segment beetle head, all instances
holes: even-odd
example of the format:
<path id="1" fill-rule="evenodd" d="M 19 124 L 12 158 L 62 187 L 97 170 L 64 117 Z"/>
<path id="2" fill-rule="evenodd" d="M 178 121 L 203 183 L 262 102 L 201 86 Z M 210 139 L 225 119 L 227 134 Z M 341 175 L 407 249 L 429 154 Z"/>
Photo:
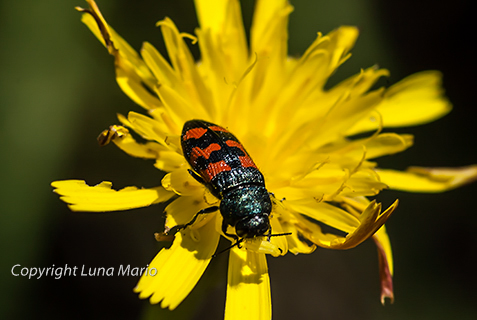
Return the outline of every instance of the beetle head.
<path id="1" fill-rule="evenodd" d="M 230 225 L 235 227 L 235 231 L 238 237 L 245 238 L 252 238 L 258 236 L 263 236 L 270 228 L 270 223 L 269 218 L 272 208 L 270 197 L 268 191 L 262 186 L 256 186 L 252 185 L 235 189 L 225 195 L 220 205 L 220 210 L 226 222 Z"/>

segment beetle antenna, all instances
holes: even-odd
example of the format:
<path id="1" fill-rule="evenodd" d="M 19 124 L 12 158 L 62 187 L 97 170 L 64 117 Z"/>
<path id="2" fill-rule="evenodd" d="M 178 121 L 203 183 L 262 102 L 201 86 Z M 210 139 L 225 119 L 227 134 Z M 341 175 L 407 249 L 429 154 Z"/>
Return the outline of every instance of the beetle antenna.
<path id="1" fill-rule="evenodd" d="M 239 239 L 232 245 L 213 255 L 212 258 L 214 258 L 218 256 L 218 255 L 230 250 L 234 247 L 237 246 L 240 248 L 240 243 L 244 241 L 246 239 L 244 238 L 240 239 Z M 267 239 L 269 242 L 271 237 L 280 236 L 284 236 L 293 234 L 290 231 L 289 233 L 271 234 L 267 235 Z"/>
<path id="2" fill-rule="evenodd" d="M 234 244 L 224 249 L 218 253 L 215 254 L 211 257 L 214 258 L 218 256 L 218 255 L 230 250 L 234 247 L 237 246 L 240 248 L 240 243 L 244 241 L 244 238 L 240 239 L 238 239 Z"/>
<path id="3" fill-rule="evenodd" d="M 290 232 L 286 233 L 272 234 L 267 235 L 267 239 L 269 242 L 271 237 L 282 236 L 292 235 L 292 233 Z"/>

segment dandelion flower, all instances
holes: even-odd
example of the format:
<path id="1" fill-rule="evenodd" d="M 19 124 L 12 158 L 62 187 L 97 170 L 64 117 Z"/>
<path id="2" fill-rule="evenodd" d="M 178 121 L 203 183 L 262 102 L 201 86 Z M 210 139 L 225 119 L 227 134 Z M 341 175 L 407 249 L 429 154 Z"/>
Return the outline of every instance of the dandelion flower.
<path id="1" fill-rule="evenodd" d="M 288 18 L 293 8 L 286 0 L 257 0 L 249 47 L 247 43 L 238 0 L 195 0 L 200 26 L 193 35 L 181 33 L 168 17 L 157 23 L 163 34 L 170 63 L 149 43 L 144 44 L 139 54 L 107 24 L 95 2 L 88 0 L 89 9 L 76 8 L 84 13 L 81 18 L 114 58 L 117 82 L 126 95 L 146 110 L 146 115 L 135 112 L 117 116 L 121 125 L 114 125 L 100 134 L 99 141 L 102 145 L 112 142 L 131 156 L 154 160 L 155 167 L 167 173 L 160 186 L 153 188 L 129 187 L 115 191 L 109 181 L 91 187 L 81 180 L 56 181 L 51 184 L 73 211 L 100 212 L 131 209 L 168 201 L 164 233 L 157 235 L 158 240 L 174 235 L 172 246 L 161 250 L 148 267 L 158 269 L 157 275 L 144 274 L 135 289 L 140 296 L 171 310 L 177 307 L 196 285 L 215 253 L 221 236 L 235 242 L 221 230 L 223 218 L 219 211 L 201 215 L 190 225 L 174 234 L 175 227 L 189 223 L 199 211 L 218 204 L 219 200 L 189 174 L 190 167 L 183 155 L 180 138 L 183 126 L 188 120 L 199 119 L 224 127 L 238 138 L 264 176 L 272 204 L 270 222 L 273 232 L 287 236 L 251 238 L 230 249 L 225 319 L 241 319 L 245 316 L 260 319 L 271 319 L 271 297 L 266 255 L 277 256 L 313 252 L 317 246 L 332 249 L 351 249 L 371 237 L 378 246 L 382 301 L 394 298 L 392 286 L 393 263 L 390 243 L 384 224 L 397 206 L 397 201 L 387 208 L 369 198 L 388 188 L 416 192 L 441 192 L 467 183 L 477 178 L 477 166 L 454 169 L 444 168 L 411 168 L 404 172 L 379 168 L 374 159 L 406 150 L 414 143 L 410 134 L 383 133 L 383 129 L 423 124 L 444 116 L 452 109 L 441 88 L 441 74 L 435 70 L 415 74 L 388 88 L 372 89 L 377 80 L 389 74 L 388 70 L 370 67 L 326 90 L 327 79 L 347 60 L 358 35 L 357 27 L 343 26 L 326 35 L 320 34 L 300 58 L 287 56 Z M 199 45 L 201 60 L 195 62 L 189 50 L 189 45 Z M 325 233 L 321 225 L 326 225 L 341 232 Z M 130 130 L 142 137 L 147 142 L 136 142 Z"/>

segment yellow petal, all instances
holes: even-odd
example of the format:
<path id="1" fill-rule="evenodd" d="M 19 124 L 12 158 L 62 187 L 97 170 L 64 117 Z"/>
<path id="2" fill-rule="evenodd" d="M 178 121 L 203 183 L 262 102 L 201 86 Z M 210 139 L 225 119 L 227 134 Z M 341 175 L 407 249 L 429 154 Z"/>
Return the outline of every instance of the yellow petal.
<path id="1" fill-rule="evenodd" d="M 169 200 L 175 194 L 167 191 L 162 187 L 158 187 L 149 189 L 139 189 L 135 187 L 127 187 L 118 191 L 111 189 L 113 183 L 105 181 L 95 186 L 90 186 L 86 185 L 85 181 L 79 180 L 64 180 L 62 181 L 56 181 L 51 184 L 55 189 L 54 191 L 59 194 L 61 199 L 68 204 L 69 208 L 73 211 L 80 211 L 99 212 L 125 210 L 143 207 Z"/>
<path id="2" fill-rule="evenodd" d="M 285 228 L 283 229 L 287 232 L 291 232 L 292 234 L 287 238 L 288 250 L 289 251 L 295 255 L 300 254 L 311 254 L 316 249 L 316 245 L 303 240 L 303 236 L 296 231 L 298 230 L 294 227 L 290 227 L 292 228 Z"/>
<path id="3" fill-rule="evenodd" d="M 288 16 L 294 8 L 285 0 L 261 0 L 256 3 L 251 31 L 251 51 L 259 53 L 278 54 L 282 61 L 283 62 L 285 60 L 287 52 L 287 36 Z M 273 49 L 278 50 L 273 53 Z"/>
<path id="4" fill-rule="evenodd" d="M 442 73 L 435 71 L 424 71 L 410 76 L 390 87 L 386 92 L 382 103 L 375 108 L 382 116 L 384 127 L 395 127 L 419 125 L 433 121 L 447 114 L 451 109 L 451 103 L 443 96 L 442 81 Z M 365 131 L 372 130 L 376 127 L 375 118 L 372 116 L 362 120 L 349 130 L 347 134 L 354 134 Z"/>
<path id="5" fill-rule="evenodd" d="M 249 123 L 252 127 L 259 126 L 260 130 L 267 131 L 268 128 L 264 128 L 264 121 L 268 121 L 269 126 L 276 122 L 266 117 L 270 110 L 270 99 L 281 92 L 284 84 L 285 64 L 287 58 L 288 18 L 294 8 L 285 0 L 261 0 L 256 3 L 254 15 L 251 30 L 251 56 L 256 59 L 250 74 L 245 78 L 243 91 L 242 93 L 250 100 L 255 102 L 252 104 L 246 101 L 240 104 L 240 108 L 241 112 L 234 117 L 238 119 L 238 123 Z"/>
<path id="6" fill-rule="evenodd" d="M 364 144 L 366 148 L 366 159 L 371 159 L 387 155 L 395 154 L 396 153 L 401 152 L 412 146 L 413 142 L 413 136 L 408 134 L 403 134 L 401 135 L 393 133 L 386 133 L 379 135 L 375 138 Z"/>
<path id="7" fill-rule="evenodd" d="M 320 32 L 317 38 L 297 62 L 291 71 L 284 79 L 283 85 L 279 92 L 280 98 L 273 102 L 274 108 L 264 108 L 263 118 L 268 119 L 268 127 L 275 127 L 275 136 L 280 137 L 284 134 L 279 130 L 285 129 L 285 133 L 298 131 L 306 123 L 324 117 L 331 107 L 336 104 L 336 100 L 345 94 L 350 97 L 349 91 L 353 90 L 362 94 L 365 84 L 372 85 L 378 78 L 371 75 L 384 73 L 385 71 L 374 73 L 374 69 L 370 72 L 363 72 L 360 76 L 346 84 L 345 92 L 337 92 L 333 91 L 328 94 L 323 93 L 323 88 L 328 78 L 349 56 L 349 52 L 359 34 L 356 27 L 343 26 L 331 32 L 324 37 Z M 279 126 L 280 123 L 287 124 L 286 126 Z M 275 80 L 275 86 L 280 83 Z M 359 95 L 354 93 L 353 98 Z M 291 104 L 295 108 L 290 108 Z"/>
<path id="8" fill-rule="evenodd" d="M 180 169 L 172 172 L 168 174 L 164 177 L 162 181 L 162 185 L 165 189 L 169 191 L 173 191 L 179 195 L 196 195 L 203 196 L 204 191 L 205 187 L 193 178 L 186 169 Z"/>
<path id="9" fill-rule="evenodd" d="M 294 212 L 301 214 L 328 225 L 339 230 L 349 233 L 354 231 L 360 224 L 359 220 L 351 214 L 341 209 L 324 202 L 319 202 L 312 198 L 307 198 L 307 199 L 288 201 L 284 202 L 285 206 Z"/>
<path id="10" fill-rule="evenodd" d="M 167 85 L 173 87 L 177 90 L 184 90 L 181 82 L 176 72 L 170 65 L 167 61 L 157 50 L 157 49 L 147 42 L 144 42 L 141 50 L 141 54 L 145 62 L 157 80 L 157 85 Z"/>
<path id="11" fill-rule="evenodd" d="M 186 164 L 186 162 L 183 156 L 174 151 L 161 151 L 154 165 L 154 166 L 160 170 L 167 172 L 171 172 L 179 169 L 184 167 Z"/>
<path id="12" fill-rule="evenodd" d="M 322 72 L 318 73 L 318 77 L 321 78 L 320 85 L 323 86 L 328 77 L 345 61 L 349 58 L 349 52 L 354 45 L 358 36 L 358 28 L 351 26 L 342 26 L 332 31 L 324 37 L 319 32 L 317 39 L 313 42 L 300 59 L 299 64 L 304 64 L 305 67 L 312 57 L 313 58 L 319 57 L 320 60 L 323 65 Z"/>
<path id="13" fill-rule="evenodd" d="M 163 102 L 166 109 L 174 122 L 183 125 L 187 120 L 194 119 L 209 119 L 208 113 L 203 107 L 202 109 L 200 102 L 190 97 L 185 96 L 173 88 L 165 85 L 158 87 L 157 92 Z M 191 103 L 198 103 L 194 105 Z"/>
<path id="14" fill-rule="evenodd" d="M 153 269 L 157 270 L 157 274 L 151 276 L 150 272 L 143 275 L 134 290 L 142 299 L 150 297 L 150 302 L 154 304 L 162 301 L 161 306 L 163 308 L 175 309 L 192 290 L 202 275 L 209 263 L 217 247 L 220 235 L 215 230 L 215 222 L 210 222 L 198 229 L 192 230 L 187 228 L 176 234 L 175 239 L 172 245 L 169 249 L 164 248 L 154 259 L 149 266 L 149 270 Z"/>
<path id="15" fill-rule="evenodd" d="M 356 159 L 362 158 L 363 154 L 363 145 L 365 148 L 365 159 L 371 159 L 404 151 L 413 144 L 413 136 L 408 134 L 384 133 L 385 134 L 380 134 L 366 138 L 354 140 L 343 139 L 329 145 L 320 149 L 320 152 L 327 153 L 332 153 Z"/>
<path id="16" fill-rule="evenodd" d="M 285 132 L 273 142 L 273 147 L 268 154 L 271 159 L 281 158 L 285 158 L 301 152 L 301 148 L 305 146 L 307 150 L 315 150 L 342 137 L 344 132 L 350 127 L 372 111 L 382 100 L 383 89 L 379 89 L 352 99 L 347 99 L 344 97 L 338 101 L 323 117 L 313 117 L 308 119 L 305 123 L 301 122 L 301 126 L 295 130 L 290 130 Z"/>
<path id="17" fill-rule="evenodd" d="M 273 205 L 273 216 L 271 221 L 272 223 L 272 231 L 275 224 L 274 224 L 277 219 L 281 229 L 280 233 L 290 233 L 290 235 L 287 235 L 285 239 L 288 250 L 294 254 L 302 253 L 307 254 L 312 253 L 316 249 L 316 245 L 313 244 L 308 241 L 304 241 L 305 238 L 297 226 L 299 223 L 298 219 L 304 219 L 300 214 L 300 216 L 292 215 L 284 206 L 281 202 L 272 197 Z M 278 215 L 278 218 L 273 218 Z"/>
<path id="18" fill-rule="evenodd" d="M 167 18 L 157 23 L 161 28 L 164 40 L 173 69 L 180 73 L 181 78 L 186 87 L 188 93 L 188 97 L 182 97 L 194 106 L 188 110 L 191 112 L 197 112 L 201 114 L 210 114 L 210 111 L 215 109 L 214 102 L 211 98 L 210 92 L 199 73 L 194 59 L 187 45 L 184 40 L 184 35 L 179 33 L 179 31 L 171 19 Z M 190 113 L 188 118 L 182 118 L 182 123 L 191 119 Z M 164 98 L 164 104 L 167 104 Z M 160 93 L 162 88 L 159 88 Z M 170 111 L 173 112 L 172 108 Z"/>
<path id="19" fill-rule="evenodd" d="M 228 274 L 227 293 L 225 313 L 225 320 L 243 320 L 244 318 L 251 319 L 271 319 L 271 302 L 270 283 L 266 259 L 264 254 L 233 248 L 230 252 Z"/>
<path id="20" fill-rule="evenodd" d="M 274 136 L 280 137 L 283 135 L 282 131 L 293 132 L 299 129 L 304 122 L 308 122 L 312 119 L 323 117 L 330 108 L 336 103 L 336 99 L 343 95 L 343 92 L 324 93 L 322 88 L 334 70 L 349 57 L 348 52 L 352 47 L 357 36 L 357 29 L 352 27 L 342 27 L 323 37 L 320 33 L 313 44 L 308 48 L 306 53 L 297 62 L 289 74 L 280 76 L 285 79 L 279 91 L 280 98 L 273 102 L 273 108 L 265 107 L 261 119 L 266 119 L 266 129 L 275 130 Z M 363 93 L 363 87 L 370 87 L 376 80 L 376 74 L 381 74 L 386 71 L 376 72 L 372 70 L 368 72 L 362 72 L 361 76 L 352 82 L 353 87 L 346 82 L 346 92 L 351 91 Z M 281 83 L 276 80 L 275 86 Z M 359 95 L 355 93 L 353 97 Z M 290 108 L 291 104 L 295 108 Z M 277 125 L 281 123 L 286 125 Z"/>
<path id="21" fill-rule="evenodd" d="M 453 189 L 463 185 L 477 180 L 477 165 L 471 165 L 471 166 L 456 168 L 435 168 L 413 167 L 408 168 L 405 172 L 383 169 L 376 170 L 380 177 L 382 182 L 386 184 L 392 189 L 413 192 L 440 192 Z"/>
<path id="22" fill-rule="evenodd" d="M 270 242 L 278 248 L 278 251 L 275 250 L 272 254 L 275 258 L 276 257 L 280 255 L 285 255 L 288 251 L 288 235 L 286 236 L 282 234 L 287 233 L 283 228 L 282 224 L 280 223 L 280 219 L 275 216 L 278 214 L 273 214 L 270 220 L 271 225 L 272 235 L 277 235 L 270 238 Z"/>
<path id="23" fill-rule="evenodd" d="M 326 144 L 340 137 L 344 132 L 372 110 L 382 101 L 383 89 L 379 89 L 349 100 L 345 100 L 338 103 L 330 110 L 324 118 L 320 119 L 316 122 L 310 123 L 308 132 L 310 145 L 314 148 L 317 148 Z M 316 127 L 320 128 L 317 134 L 312 134 L 317 131 L 312 129 Z"/>
<path id="24" fill-rule="evenodd" d="M 363 170 L 353 174 L 345 183 L 342 190 L 339 191 L 339 196 L 344 197 L 371 196 L 378 194 L 381 190 L 389 188 L 386 184 L 378 180 L 378 176 L 372 170 L 366 171 Z M 325 199 L 328 199 L 328 196 L 325 196 Z"/>
<path id="25" fill-rule="evenodd" d="M 147 116 L 134 112 L 128 112 L 128 125 L 132 128 L 145 139 L 155 141 L 163 145 L 166 145 L 165 140 L 167 135 L 160 129 L 163 129 L 159 126 L 159 122 Z"/>
<path id="26" fill-rule="evenodd" d="M 129 65 L 124 61 L 116 61 L 116 79 L 118 84 L 124 93 L 136 103 L 147 110 L 151 109 L 162 108 L 162 103 L 157 96 L 151 94 L 150 91 L 145 89 L 143 79 L 138 76 L 135 69 Z"/>
<path id="27" fill-rule="evenodd" d="M 76 8 L 78 10 L 87 13 L 82 15 L 82 20 L 98 39 L 101 42 L 106 46 L 110 54 L 114 55 L 115 51 L 119 51 L 119 54 L 133 66 L 137 71 L 140 76 L 151 89 L 154 82 L 152 75 L 149 70 L 140 58 L 136 51 L 108 25 L 94 0 L 86 0 L 90 7 L 90 9 Z"/>
<path id="28" fill-rule="evenodd" d="M 353 98 L 368 92 L 380 77 L 391 75 L 387 69 L 380 69 L 376 66 L 365 69 L 361 70 L 360 73 L 346 79 L 328 90 L 323 98 L 327 100 L 332 99 L 336 99 L 344 95 Z M 349 43 L 346 48 L 348 52 L 355 41 L 358 34 L 358 29 L 351 27 L 340 27 L 343 28 L 347 28 L 349 35 Z M 332 104 L 331 102 L 326 104 Z"/>
<path id="29" fill-rule="evenodd" d="M 174 171 L 185 166 L 186 162 L 183 156 L 174 150 L 178 149 L 165 141 L 161 144 L 154 142 L 138 143 L 132 136 L 127 128 L 118 125 L 114 125 L 102 132 L 98 137 L 98 142 L 102 147 L 112 141 L 121 149 L 130 155 L 137 157 L 151 159 L 156 159 L 155 167 L 163 171 L 168 172 Z M 137 131 L 143 138 L 161 140 L 161 128 L 158 122 L 142 115 L 135 116 L 135 113 L 130 113 L 131 122 L 122 115 L 118 115 L 119 120 L 124 124 Z"/>
<path id="30" fill-rule="evenodd" d="M 200 26 L 203 29 L 210 29 L 214 33 L 221 33 L 226 16 L 225 13 L 227 7 L 231 1 L 227 0 L 195 0 L 195 5 Z"/>
<path id="31" fill-rule="evenodd" d="M 237 81 L 242 72 L 245 70 L 248 53 L 247 42 L 240 7 L 239 1 L 235 0 L 195 0 L 200 25 L 200 29 L 197 33 L 199 38 L 199 43 L 204 64 L 208 65 L 209 74 L 214 76 L 223 83 L 224 78 L 230 82 Z"/>

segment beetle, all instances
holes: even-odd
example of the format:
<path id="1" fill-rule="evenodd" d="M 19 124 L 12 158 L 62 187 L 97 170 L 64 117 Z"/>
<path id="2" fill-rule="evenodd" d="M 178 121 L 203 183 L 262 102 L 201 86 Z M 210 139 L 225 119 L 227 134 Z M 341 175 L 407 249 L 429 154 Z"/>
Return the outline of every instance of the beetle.
<path id="1" fill-rule="evenodd" d="M 192 168 L 189 172 L 197 181 L 205 185 L 215 197 L 221 200 L 220 205 L 206 208 L 195 214 L 191 221 L 186 224 L 177 226 L 179 230 L 193 224 L 200 214 L 210 213 L 219 210 L 223 218 L 222 230 L 224 234 L 236 240 L 235 245 L 239 246 L 240 242 L 247 238 L 252 238 L 260 236 L 272 236 L 271 232 L 270 217 L 272 206 L 270 195 L 265 186 L 264 177 L 242 145 L 235 136 L 226 129 L 213 123 L 202 120 L 190 120 L 185 123 L 181 135 L 181 145 L 184 157 Z M 228 233 L 228 226 L 235 227 L 235 234 Z"/>

